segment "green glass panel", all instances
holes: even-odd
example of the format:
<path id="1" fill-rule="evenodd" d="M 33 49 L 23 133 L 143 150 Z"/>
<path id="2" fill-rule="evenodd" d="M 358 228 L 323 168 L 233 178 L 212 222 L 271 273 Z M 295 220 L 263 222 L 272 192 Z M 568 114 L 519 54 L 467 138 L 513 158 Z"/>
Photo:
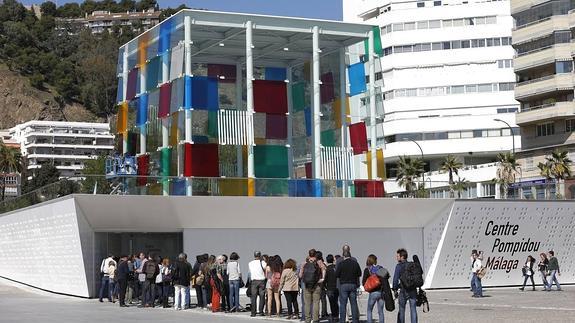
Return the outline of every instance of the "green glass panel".
<path id="1" fill-rule="evenodd" d="M 161 149 L 161 174 L 164 176 L 169 176 L 170 174 L 171 162 L 171 158 L 172 148 L 166 147 Z"/>
<path id="2" fill-rule="evenodd" d="M 304 110 L 305 106 L 305 83 L 301 82 L 299 83 L 295 83 L 292 87 L 292 104 L 293 112 L 301 111 Z"/>
<path id="3" fill-rule="evenodd" d="M 146 66 L 146 91 L 150 91 L 156 88 L 158 84 L 159 77 L 159 73 L 161 66 L 161 58 L 162 57 L 158 56 L 149 61 Z"/>
<path id="4" fill-rule="evenodd" d="M 378 26 L 374 26 L 373 28 L 374 38 L 374 51 L 378 56 L 382 56 L 383 52 L 382 44 L 381 39 L 380 29 Z"/>
<path id="5" fill-rule="evenodd" d="M 321 145 L 324 146 L 334 147 L 335 145 L 335 131 L 333 130 L 326 130 L 321 132 Z"/>
<path id="6" fill-rule="evenodd" d="M 289 177 L 288 164 L 288 154 L 287 147 L 283 146 L 263 145 L 254 146 L 254 154 L 255 174 L 257 178 L 285 178 Z"/>
<path id="7" fill-rule="evenodd" d="M 208 134 L 210 137 L 217 138 L 218 136 L 218 111 L 208 111 Z"/>

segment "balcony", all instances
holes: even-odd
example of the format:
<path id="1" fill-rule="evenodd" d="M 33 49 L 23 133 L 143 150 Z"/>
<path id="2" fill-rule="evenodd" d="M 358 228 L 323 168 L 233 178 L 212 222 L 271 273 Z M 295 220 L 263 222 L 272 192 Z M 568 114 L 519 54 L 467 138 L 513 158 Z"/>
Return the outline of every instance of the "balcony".
<path id="1" fill-rule="evenodd" d="M 566 73 L 564 74 L 555 74 L 531 80 L 519 83 L 516 84 L 515 91 L 515 99 L 520 100 L 536 95 L 553 92 L 559 90 L 573 90 L 573 77 L 572 73 Z"/>
<path id="2" fill-rule="evenodd" d="M 539 20 L 523 26 L 521 26 L 515 29 L 512 34 L 513 45 L 519 44 L 531 40 L 547 35 L 551 34 L 554 30 L 568 30 L 570 27 L 570 15 L 558 15 Z"/>
<path id="3" fill-rule="evenodd" d="M 514 58 L 514 67 L 516 71 L 519 71 L 534 67 L 552 63 L 559 58 L 571 58 L 572 52 L 575 52 L 575 44 L 562 43 L 521 54 Z"/>
<path id="4" fill-rule="evenodd" d="M 513 0 L 515 1 L 511 1 L 511 14 L 514 14 L 530 8 L 532 7 L 548 1 L 549 0 Z"/>
<path id="5" fill-rule="evenodd" d="M 516 114 L 516 123 L 519 125 L 525 125 L 549 120 L 560 119 L 567 117 L 571 117 L 575 115 L 575 102 L 559 102 L 533 107 L 531 107 Z"/>

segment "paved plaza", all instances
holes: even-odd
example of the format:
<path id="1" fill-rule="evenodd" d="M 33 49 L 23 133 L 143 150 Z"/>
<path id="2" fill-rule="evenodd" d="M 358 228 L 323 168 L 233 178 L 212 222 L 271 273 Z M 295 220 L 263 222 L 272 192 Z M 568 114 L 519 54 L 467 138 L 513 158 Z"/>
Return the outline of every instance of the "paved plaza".
<path id="1" fill-rule="evenodd" d="M 195 309 L 183 311 L 159 308 L 145 309 L 134 306 L 127 308 L 119 308 L 118 304 L 100 303 L 95 299 L 86 299 L 57 295 L 18 285 L 4 280 L 0 280 L 0 322 L 41 322 L 45 323 L 58 322 L 112 322 L 117 323 L 177 321 L 220 323 L 218 322 L 276 321 L 289 322 L 284 319 L 250 318 L 248 313 L 224 314 L 213 314 L 209 312 Z M 515 288 L 486 289 L 485 293 L 488 297 L 481 299 L 473 299 L 467 290 L 446 290 L 428 291 L 431 309 L 430 313 L 422 313 L 419 307 L 419 322 L 475 322 L 479 320 L 489 322 L 542 322 L 547 320 L 555 322 L 573 322 L 575 315 L 575 286 L 566 286 L 562 292 L 527 291 L 523 293 Z M 363 322 L 365 320 L 365 310 L 367 295 L 363 294 L 360 301 Z M 385 312 L 386 322 L 396 322 L 396 312 Z M 247 299 L 243 299 L 242 304 L 246 303 Z"/>

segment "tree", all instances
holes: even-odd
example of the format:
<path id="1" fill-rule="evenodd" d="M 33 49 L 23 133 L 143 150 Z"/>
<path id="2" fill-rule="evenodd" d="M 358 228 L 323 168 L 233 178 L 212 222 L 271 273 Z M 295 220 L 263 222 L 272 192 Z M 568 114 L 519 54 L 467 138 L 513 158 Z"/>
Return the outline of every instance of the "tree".
<path id="1" fill-rule="evenodd" d="M 469 187 L 471 183 L 467 180 L 464 178 L 459 178 L 458 176 L 458 180 L 450 185 L 450 189 L 455 192 L 457 192 L 457 198 L 461 198 L 461 194 Z"/>
<path id="2" fill-rule="evenodd" d="M 570 167 L 573 162 L 569 159 L 567 151 L 556 149 L 551 154 L 551 155 L 546 157 L 546 163 L 549 168 L 549 172 L 551 177 L 555 179 L 556 191 L 557 196 L 564 196 L 560 192 L 560 185 L 562 181 L 571 177 L 572 173 Z"/>
<path id="3" fill-rule="evenodd" d="M 537 165 L 540 171 L 540 175 L 546 178 L 545 192 L 545 196 L 548 197 L 550 196 L 549 187 L 549 183 L 547 182 L 554 178 L 553 177 L 551 170 L 552 167 L 549 162 L 546 161 L 545 163 L 541 162 Z"/>
<path id="4" fill-rule="evenodd" d="M 48 185 L 59 181 L 60 174 L 58 170 L 54 165 L 50 164 L 43 164 L 41 167 L 33 171 L 32 177 L 30 180 L 26 180 L 23 186 L 23 192 L 27 193 L 31 192 Z"/>
<path id="5" fill-rule="evenodd" d="M 1 139 L 0 142 L 0 174 L 2 175 L 0 179 L 1 191 L 1 200 L 3 201 L 5 198 L 5 183 L 6 175 L 12 173 L 21 173 L 23 166 L 23 161 L 22 156 L 19 149 L 6 146 Z"/>
<path id="6" fill-rule="evenodd" d="M 40 7 L 41 11 L 43 16 L 50 16 L 55 17 L 57 14 L 57 7 L 55 3 L 51 1 L 47 1 L 43 3 L 42 3 Z"/>
<path id="7" fill-rule="evenodd" d="M 405 188 L 409 196 L 414 196 L 414 192 L 418 189 L 415 181 L 424 171 L 424 165 L 422 159 L 414 159 L 408 156 L 400 156 L 397 166 L 397 180 L 400 186 Z"/>
<path id="8" fill-rule="evenodd" d="M 440 171 L 443 172 L 447 172 L 449 175 L 449 180 L 448 182 L 450 186 L 450 188 L 453 186 L 454 182 L 453 178 L 453 174 L 459 175 L 458 172 L 463 166 L 463 165 L 456 157 L 452 155 L 448 155 L 442 163 L 441 166 Z M 451 194 L 453 194 L 453 190 L 451 190 Z"/>
<path id="9" fill-rule="evenodd" d="M 515 155 L 509 152 L 505 153 L 501 153 L 497 155 L 498 165 L 495 182 L 500 185 L 500 192 L 503 199 L 507 199 L 509 185 L 515 182 L 516 174 L 521 171 L 519 164 L 517 162 Z"/>
<path id="10" fill-rule="evenodd" d="M 82 193 L 86 193 L 90 194 L 94 192 L 95 186 L 98 194 L 109 194 L 111 191 L 110 183 L 105 177 L 105 168 L 106 156 L 101 155 L 96 159 L 90 160 L 85 162 L 84 165 L 83 174 L 85 178 L 82 182 Z"/>

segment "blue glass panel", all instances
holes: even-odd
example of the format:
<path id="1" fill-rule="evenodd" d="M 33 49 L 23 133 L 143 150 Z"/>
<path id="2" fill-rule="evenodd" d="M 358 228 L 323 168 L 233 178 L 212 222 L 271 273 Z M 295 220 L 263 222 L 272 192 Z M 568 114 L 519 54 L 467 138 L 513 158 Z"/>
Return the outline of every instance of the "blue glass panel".
<path id="1" fill-rule="evenodd" d="M 184 102 L 184 109 L 188 110 L 192 108 L 192 77 L 190 76 L 185 76 L 185 83 Z"/>
<path id="2" fill-rule="evenodd" d="M 310 107 L 306 107 L 305 109 L 304 107 L 305 120 L 306 130 L 306 134 L 307 136 L 311 136 L 311 123 L 312 125 L 311 116 L 311 109 Z"/>
<path id="3" fill-rule="evenodd" d="M 122 77 L 118 77 L 117 88 L 117 95 L 116 102 L 119 103 L 123 102 L 124 98 L 123 97 L 123 79 Z"/>
<path id="4" fill-rule="evenodd" d="M 265 80 L 270 80 L 283 81 L 287 79 L 287 73 L 285 68 L 266 67 L 265 70 Z"/>
<path id="5" fill-rule="evenodd" d="M 144 125 L 147 121 L 148 109 L 148 95 L 149 94 L 145 93 L 139 97 L 139 101 L 137 109 L 136 122 L 136 126 L 140 126 Z"/>
<path id="6" fill-rule="evenodd" d="M 182 178 L 177 178 L 179 179 L 173 179 L 171 182 L 171 195 L 184 196 L 186 195 L 186 180 Z"/>
<path id="7" fill-rule="evenodd" d="M 350 86 L 350 96 L 353 96 L 362 93 L 366 92 L 366 85 L 365 68 L 363 62 L 359 62 L 348 67 L 348 74 Z M 371 80 L 372 82 L 375 80 Z"/>
<path id="8" fill-rule="evenodd" d="M 161 54 L 169 50 L 170 46 L 170 39 L 172 28 L 173 21 L 171 18 L 164 21 L 160 24 L 160 33 L 159 38 L 158 53 Z"/>
<path id="9" fill-rule="evenodd" d="M 289 180 L 289 196 L 294 197 L 322 197 L 322 188 L 320 180 L 303 180 Z"/>
<path id="10" fill-rule="evenodd" d="M 206 110 L 219 110 L 218 80 L 216 78 L 203 76 L 191 76 L 191 82 L 186 82 L 186 91 L 189 92 L 189 87 L 191 87 L 191 106 L 193 109 Z"/>

